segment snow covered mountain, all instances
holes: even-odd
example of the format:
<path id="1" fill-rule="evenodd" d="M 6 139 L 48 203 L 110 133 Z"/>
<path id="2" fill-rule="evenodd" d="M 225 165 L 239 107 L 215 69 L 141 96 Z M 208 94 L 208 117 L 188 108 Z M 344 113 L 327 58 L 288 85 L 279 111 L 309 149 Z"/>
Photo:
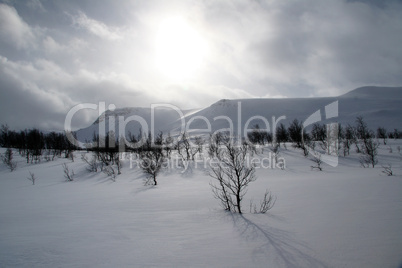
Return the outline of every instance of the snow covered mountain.
<path id="1" fill-rule="evenodd" d="M 354 123 L 357 116 L 363 116 L 369 127 L 374 130 L 379 126 L 384 127 L 389 131 L 396 129 L 402 130 L 402 87 L 362 87 L 337 97 L 265 99 L 242 99 L 230 100 L 224 99 L 217 102 L 208 107 L 198 110 L 182 110 L 178 107 L 168 104 L 156 107 L 142 108 L 124 108 L 104 112 L 91 126 L 77 131 L 77 136 L 80 141 L 91 140 L 94 134 L 110 131 L 108 127 L 115 128 L 116 135 L 120 135 L 119 128 L 125 131 L 126 135 L 130 132 L 136 136 L 140 131 L 152 130 L 156 133 L 160 131 L 174 135 L 184 131 L 193 135 L 203 134 L 208 135 L 218 130 L 231 129 L 234 135 L 244 136 L 245 132 L 256 124 L 271 132 L 277 124 L 283 123 L 286 127 L 294 118 L 303 122 L 313 114 L 318 115 L 321 120 L 316 121 L 320 123 L 338 122 L 344 125 Z"/>

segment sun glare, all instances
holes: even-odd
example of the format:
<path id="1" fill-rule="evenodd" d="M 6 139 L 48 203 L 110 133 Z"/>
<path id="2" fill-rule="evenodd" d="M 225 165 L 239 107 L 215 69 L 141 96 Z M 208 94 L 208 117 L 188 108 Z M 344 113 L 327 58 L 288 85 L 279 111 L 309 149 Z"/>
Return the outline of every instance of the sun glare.
<path id="1" fill-rule="evenodd" d="M 171 79 L 178 80 L 188 79 L 194 77 L 204 60 L 206 53 L 206 42 L 195 30 L 188 25 L 184 19 L 180 18 L 172 18 L 162 22 L 157 33 L 156 44 L 156 66 L 164 75 Z"/>

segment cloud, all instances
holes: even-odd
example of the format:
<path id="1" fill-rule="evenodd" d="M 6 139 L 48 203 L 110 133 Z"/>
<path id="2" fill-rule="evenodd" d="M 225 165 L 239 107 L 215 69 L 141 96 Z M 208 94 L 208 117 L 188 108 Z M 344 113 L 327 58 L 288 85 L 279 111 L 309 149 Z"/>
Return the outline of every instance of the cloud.
<path id="1" fill-rule="evenodd" d="M 11 45 L 15 45 L 19 48 L 28 48 L 34 44 L 35 36 L 31 28 L 18 14 L 17 10 L 13 7 L 0 3 L 0 35 L 1 39 L 5 41 L 10 43 Z"/>
<path id="2" fill-rule="evenodd" d="M 5 123 L 9 122 L 10 126 L 21 128 L 37 126 L 46 129 L 60 129 L 60 117 L 73 103 L 69 96 L 55 88 L 52 87 L 52 81 L 48 81 L 49 77 L 57 76 L 53 79 L 57 79 L 59 70 L 53 68 L 57 67 L 47 62 L 38 62 L 34 64 L 23 62 L 14 62 L 0 56 L 0 81 L 2 88 L 0 103 L 3 112 L 0 116 L 0 122 Z"/>
<path id="3" fill-rule="evenodd" d="M 176 85 L 167 85 L 141 83 L 134 80 L 129 76 L 123 73 L 98 73 L 83 69 L 73 73 L 68 72 L 52 61 L 42 59 L 38 59 L 32 63 L 28 62 L 12 61 L 0 55 L 0 83 L 2 87 L 0 106 L 5 113 L 0 113 L 0 122 L 7 123 L 12 127 L 20 128 L 31 127 L 39 127 L 45 129 L 63 129 L 64 120 L 67 113 L 73 106 L 82 103 L 90 103 L 97 104 L 104 101 L 106 105 L 113 104 L 119 107 L 148 107 L 153 103 L 169 103 L 184 109 L 195 108 L 200 108 L 205 104 L 211 104 L 222 98 L 249 98 L 256 97 L 243 90 L 230 88 L 224 86 Z M 77 128 L 86 126 L 93 122 L 98 114 L 93 111 L 86 111 L 81 118 L 75 118 L 73 127 Z"/>
<path id="4" fill-rule="evenodd" d="M 42 12 L 46 12 L 46 10 L 43 6 L 40 0 L 31 0 L 26 4 L 33 9 L 34 9 L 38 10 Z"/>
<path id="5" fill-rule="evenodd" d="M 104 101 L 117 107 L 136 106 L 148 107 L 152 103 L 168 103 L 184 108 L 201 108 L 222 99 L 265 97 L 307 97 L 338 95 L 360 86 L 371 85 L 391 86 L 402 84 L 402 49 L 402 1 L 392 0 L 385 2 L 374 0 L 328 0 L 322 3 L 313 0 L 297 1 L 250 1 L 246 0 L 189 2 L 177 1 L 167 3 L 158 0 L 144 1 L 122 1 L 116 4 L 107 0 L 93 7 L 88 1 L 36 1 L 29 4 L 18 1 L 8 1 L 0 6 L 0 106 L 3 112 L 0 118 L 0 123 L 14 121 L 22 127 L 36 126 L 61 127 L 68 109 L 79 103 Z M 161 22 L 175 16 L 183 18 L 208 44 L 208 52 L 197 73 L 189 79 L 182 81 L 169 80 L 159 72 L 154 60 L 156 34 Z M 85 114 L 76 120 L 76 126 L 84 126 L 92 122 L 95 115 Z"/>
<path id="6" fill-rule="evenodd" d="M 380 7 L 368 3 L 331 0 L 320 3 L 308 0 L 303 2 L 285 1 L 251 1 L 221 2 L 208 7 L 204 10 L 215 52 L 214 62 L 222 72 L 226 72 L 233 81 L 237 81 L 244 88 L 263 93 L 274 88 L 290 96 L 303 96 L 336 94 L 354 87 L 369 84 L 396 85 L 402 83 L 399 73 L 402 73 L 402 52 L 399 48 L 402 38 L 402 5 L 395 1 L 390 5 Z M 271 94 L 276 94 L 274 89 Z M 335 87 L 339 90 L 334 92 Z"/>
<path id="7" fill-rule="evenodd" d="M 85 29 L 89 32 L 103 39 L 110 40 L 117 40 L 122 39 L 122 35 L 121 34 L 117 28 L 110 27 L 103 23 L 99 21 L 90 18 L 84 13 L 80 11 L 79 10 L 78 15 L 72 17 L 74 25 L 75 25 L 84 29 Z"/>

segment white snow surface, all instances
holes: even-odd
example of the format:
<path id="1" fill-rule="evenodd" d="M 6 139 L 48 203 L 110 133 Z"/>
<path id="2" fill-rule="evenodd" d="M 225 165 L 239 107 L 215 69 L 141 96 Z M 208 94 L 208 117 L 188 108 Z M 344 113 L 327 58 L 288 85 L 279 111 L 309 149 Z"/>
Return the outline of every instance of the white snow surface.
<path id="1" fill-rule="evenodd" d="M 90 173 L 80 158 L 81 152 L 75 152 L 75 161 L 59 158 L 54 161 L 28 164 L 14 152 L 18 165 L 16 171 L 10 172 L 4 164 L 0 164 L 0 267 L 402 267 L 402 162 L 396 146 L 402 146 L 402 141 L 397 139 L 379 147 L 379 164 L 374 168 L 361 168 L 356 154 L 340 158 L 338 167 L 323 166 L 323 171 L 311 170 L 312 161 L 290 146 L 280 152 L 286 163 L 286 169 L 257 169 L 257 180 L 251 183 L 243 204 L 244 214 L 224 212 L 212 195 L 209 183 L 213 181 L 201 163 L 184 173 L 179 169 L 166 169 L 158 176 L 158 186 L 144 186 L 144 176 L 138 168 L 130 168 L 130 160 L 124 160 L 122 172 L 114 182 L 102 172 Z M 264 193 L 267 188 L 277 197 L 276 205 L 266 214 L 250 214 L 248 207 L 250 198 L 258 203 Z M 67 182 L 63 176 L 62 163 L 66 163 L 76 173 L 74 182 Z M 381 165 L 391 164 L 395 175 L 387 176 L 382 173 Z M 28 179 L 30 170 L 38 178 L 34 186 Z M 258 157 L 269 157 L 269 151 L 266 147 Z"/>

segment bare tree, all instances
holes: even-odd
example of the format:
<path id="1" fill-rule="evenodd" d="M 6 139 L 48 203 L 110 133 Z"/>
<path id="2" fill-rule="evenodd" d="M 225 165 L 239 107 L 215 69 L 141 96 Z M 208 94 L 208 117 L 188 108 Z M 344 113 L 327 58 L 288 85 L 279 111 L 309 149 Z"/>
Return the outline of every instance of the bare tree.
<path id="1" fill-rule="evenodd" d="M 184 162 L 184 160 L 189 161 L 191 158 L 191 147 L 188 136 L 187 135 L 184 131 L 181 135 L 179 140 L 177 144 L 177 149 L 178 153 L 181 157 Z"/>
<path id="2" fill-rule="evenodd" d="M 196 150 L 197 153 L 202 153 L 203 151 L 203 146 L 205 142 L 203 138 L 200 136 L 196 136 L 195 139 L 195 143 L 197 147 Z"/>
<path id="3" fill-rule="evenodd" d="M 155 185 L 157 185 L 157 177 L 162 167 L 163 162 L 165 158 L 163 153 L 162 148 L 163 141 L 162 134 L 159 134 L 155 140 L 155 146 L 151 145 L 144 149 L 140 154 L 140 158 L 142 159 L 140 167 L 146 175 L 147 179 L 146 184 L 151 182 Z M 152 138 L 149 134 L 148 141 Z"/>
<path id="4" fill-rule="evenodd" d="M 67 181 L 74 181 L 74 177 L 75 175 L 74 170 L 71 170 L 70 172 L 68 165 L 66 163 L 63 163 L 62 167 L 63 165 L 64 177 L 65 177 Z"/>
<path id="5" fill-rule="evenodd" d="M 30 175 L 27 179 L 31 181 L 33 186 L 34 185 L 35 185 L 36 178 L 34 174 L 34 173 L 29 172 Z"/>
<path id="6" fill-rule="evenodd" d="M 273 154 L 275 158 L 276 163 L 278 161 L 279 151 L 279 147 L 280 149 L 279 143 L 273 143 L 272 147 L 270 147 L 270 149 Z"/>
<path id="7" fill-rule="evenodd" d="M 255 144 L 263 145 L 267 142 L 271 142 L 272 140 L 272 135 L 265 130 L 260 129 L 260 128 L 259 124 L 256 124 L 251 132 L 247 133 L 247 137 L 248 139 L 251 143 L 257 145 Z"/>
<path id="8" fill-rule="evenodd" d="M 98 166 L 97 157 L 94 153 L 91 157 L 91 159 L 88 159 L 84 153 L 81 157 L 81 158 L 84 162 L 88 164 L 87 170 L 90 172 L 97 172 L 98 170 Z"/>
<path id="9" fill-rule="evenodd" d="M 114 170 L 113 166 L 106 166 L 108 167 L 104 168 L 103 172 L 107 175 L 110 176 L 111 180 L 114 182 L 116 181 L 116 177 L 117 175 L 115 169 Z"/>
<path id="10" fill-rule="evenodd" d="M 13 153 L 12 149 L 8 148 L 7 149 L 4 155 L 1 155 L 1 158 L 4 164 L 9 168 L 11 172 L 15 170 L 17 166 L 17 164 L 13 159 Z"/>
<path id="11" fill-rule="evenodd" d="M 358 116 L 356 119 L 356 132 L 357 138 L 364 141 L 365 140 L 369 138 L 372 138 L 373 134 L 368 128 L 368 127 L 362 116 Z"/>
<path id="12" fill-rule="evenodd" d="M 117 175 L 121 175 L 121 172 L 122 164 L 120 160 L 120 153 L 116 153 L 114 157 L 115 157 L 114 161 L 116 165 L 117 169 Z"/>
<path id="13" fill-rule="evenodd" d="M 380 126 L 377 130 L 377 137 L 378 139 L 382 139 L 383 140 L 383 144 L 386 145 L 387 143 L 387 139 L 388 135 L 387 134 L 387 130 L 385 128 L 381 127 Z"/>
<path id="14" fill-rule="evenodd" d="M 243 147 L 245 147 L 245 149 L 249 152 L 251 156 L 255 156 L 253 155 L 258 154 L 256 145 L 254 145 L 254 144 L 250 142 L 244 141 L 242 144 Z"/>
<path id="15" fill-rule="evenodd" d="M 6 124 L 2 124 L 0 128 L 0 146 L 2 147 L 6 147 L 10 144 L 9 139 L 9 131 L 10 133 L 9 126 Z"/>
<path id="16" fill-rule="evenodd" d="M 399 129 L 394 129 L 393 136 L 394 139 L 399 139 L 400 137 L 401 136 L 399 131 L 397 130 Z"/>
<path id="17" fill-rule="evenodd" d="M 192 144 L 189 137 L 188 136 L 185 132 L 183 132 L 179 141 L 178 142 L 177 147 L 178 153 L 182 158 L 183 161 L 187 161 L 194 160 L 195 155 L 202 150 L 202 147 L 203 143 L 202 138 L 198 137 L 196 137 L 196 145 L 198 146 L 192 146 Z"/>
<path id="18" fill-rule="evenodd" d="M 275 136 L 273 140 L 277 143 L 280 147 L 281 143 L 283 143 L 286 149 L 286 147 L 285 143 L 288 141 L 289 137 L 289 136 L 288 132 L 285 126 L 281 123 L 276 129 L 275 134 Z"/>
<path id="19" fill-rule="evenodd" d="M 360 157 L 360 163 L 361 163 L 363 167 L 367 167 L 371 165 L 374 168 L 377 163 L 378 163 L 378 159 L 377 154 L 378 154 L 377 149 L 379 147 L 379 143 L 375 141 L 371 138 L 368 138 L 363 144 L 364 146 L 362 152 L 363 152 L 363 156 Z"/>
<path id="20" fill-rule="evenodd" d="M 104 167 L 108 166 L 110 163 L 111 162 L 109 158 L 107 153 L 102 151 L 96 151 L 98 160 L 100 160 L 100 166 L 101 172 L 104 168 Z"/>
<path id="21" fill-rule="evenodd" d="M 315 141 L 319 142 L 320 147 L 325 151 L 327 151 L 327 146 L 328 146 L 327 142 L 327 138 L 326 125 L 324 124 L 314 123 L 313 126 L 311 133 L 311 138 L 314 142 Z"/>
<path id="22" fill-rule="evenodd" d="M 279 162 L 280 152 L 280 148 L 279 143 L 273 142 L 272 145 L 272 147 L 270 147 L 270 151 L 272 152 L 272 156 L 274 157 L 275 163 L 278 163 Z M 282 171 L 285 167 L 285 165 L 281 165 L 281 166 Z"/>
<path id="23" fill-rule="evenodd" d="M 303 144 L 301 148 L 303 152 L 303 154 L 306 158 L 309 154 L 309 151 L 307 147 L 306 147 L 304 143 Z"/>
<path id="24" fill-rule="evenodd" d="M 148 184 L 151 180 L 152 178 L 153 184 L 153 185 L 157 185 L 157 176 L 159 173 L 161 169 L 163 162 L 163 155 L 162 153 L 157 151 L 158 150 L 150 150 L 152 151 L 148 151 L 142 152 L 140 156 L 142 160 L 140 166 L 145 174 L 146 174 L 147 178 L 146 184 Z"/>
<path id="25" fill-rule="evenodd" d="M 345 132 L 343 142 L 343 146 L 344 156 L 349 155 L 350 153 L 350 148 L 354 142 L 356 142 L 355 130 L 353 126 L 349 125 L 348 125 L 345 130 Z"/>
<path id="26" fill-rule="evenodd" d="M 391 164 L 389 164 L 386 166 L 383 165 L 381 166 L 383 169 L 382 173 L 386 174 L 388 176 L 393 176 L 393 173 Z"/>
<path id="27" fill-rule="evenodd" d="M 296 119 L 294 119 L 288 128 L 288 132 L 290 140 L 293 142 L 293 146 L 296 148 L 303 148 L 304 146 L 303 136 L 306 137 L 307 135 L 304 131 L 302 122 L 300 122 Z"/>
<path id="28" fill-rule="evenodd" d="M 219 155 L 219 151 L 222 144 L 223 145 L 226 141 L 227 143 L 228 138 L 222 132 L 218 132 L 210 136 L 210 140 L 208 149 L 208 153 L 211 158 L 216 157 Z"/>
<path id="29" fill-rule="evenodd" d="M 237 147 L 233 146 L 230 142 L 226 142 L 223 149 L 217 157 L 217 164 L 211 167 L 212 171 L 209 175 L 218 181 L 219 185 L 212 185 L 212 190 L 215 197 L 220 200 L 224 208 L 231 211 L 233 210 L 242 213 L 241 203 L 247 191 L 247 187 L 251 181 L 255 181 L 255 170 L 254 166 L 248 166 L 245 164 L 247 155 L 249 153 L 246 146 Z"/>
<path id="30" fill-rule="evenodd" d="M 322 165 L 321 155 L 319 155 L 314 157 L 310 160 L 312 161 L 316 164 L 315 166 L 311 166 L 311 169 L 319 169 L 317 170 L 322 171 L 321 163 Z"/>
<path id="31" fill-rule="evenodd" d="M 377 148 L 379 147 L 379 143 L 373 139 L 375 134 L 370 130 L 369 130 L 367 125 L 363 119 L 360 115 L 356 120 L 356 134 L 357 140 L 356 145 L 358 152 L 364 154 L 360 158 L 360 162 L 363 167 L 369 167 L 370 165 L 374 168 L 378 162 L 377 155 Z"/>
<path id="32" fill-rule="evenodd" d="M 272 193 L 267 190 L 265 191 L 264 197 L 262 201 L 260 201 L 260 205 L 257 211 L 257 205 L 253 203 L 253 200 L 250 200 L 250 212 L 257 213 L 255 214 L 259 213 L 264 214 L 274 206 L 276 201 L 276 197 L 271 194 Z"/>
<path id="33" fill-rule="evenodd" d="M 170 158 L 172 150 L 173 149 L 175 145 L 174 144 L 174 138 L 172 137 L 171 136 L 169 132 L 168 135 L 165 139 L 163 143 L 163 149 L 165 150 L 166 158 Z"/>
<path id="34" fill-rule="evenodd" d="M 367 125 L 362 116 L 358 116 L 356 119 L 356 126 L 355 130 L 356 144 L 357 153 L 364 153 L 364 149 L 361 148 L 367 143 L 367 141 L 371 140 L 374 136 L 373 132 L 369 130 Z"/>

